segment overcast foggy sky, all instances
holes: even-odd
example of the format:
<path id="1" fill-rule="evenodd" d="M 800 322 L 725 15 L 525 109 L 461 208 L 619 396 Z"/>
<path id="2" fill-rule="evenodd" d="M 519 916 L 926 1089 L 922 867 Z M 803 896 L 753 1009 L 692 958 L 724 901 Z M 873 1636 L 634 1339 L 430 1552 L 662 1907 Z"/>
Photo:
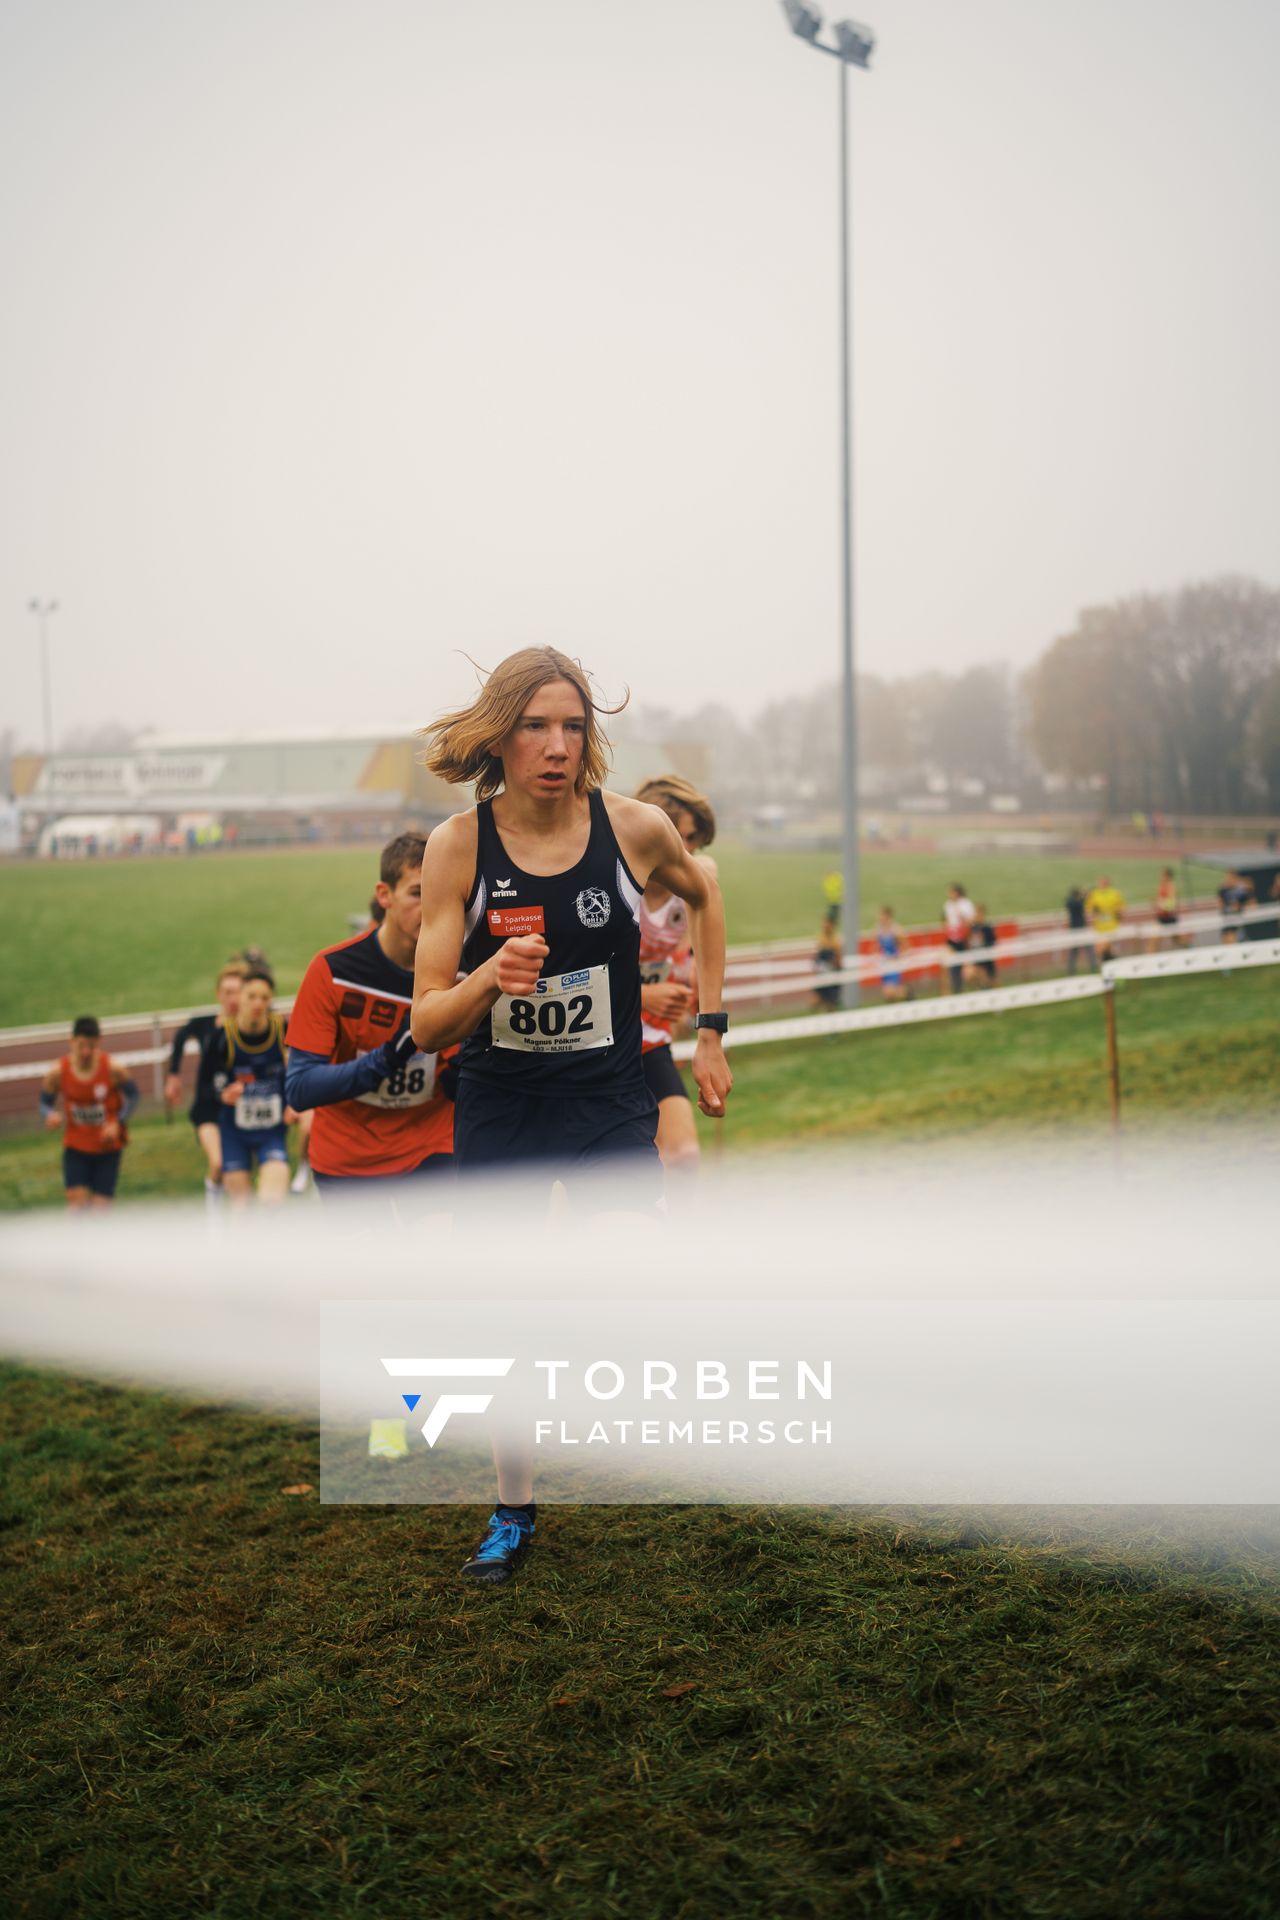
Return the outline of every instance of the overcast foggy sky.
<path id="1" fill-rule="evenodd" d="M 116 718 L 178 732 L 424 721 L 472 684 L 460 648 L 487 665 L 529 640 L 554 640 L 645 705 L 724 700 L 741 712 L 838 672 L 836 66 L 789 37 L 776 0 L 341 0 L 6 0 L 0 14 L 0 237 L 7 283 L 0 330 L 0 631 L 7 659 L 3 721 L 41 742 L 33 594 L 54 596 L 55 731 Z M 872 73 L 853 75 L 859 666 L 885 675 L 1003 658 L 1024 666 L 1089 602 L 1232 570 L 1280 583 L 1280 7 L 1270 0 L 862 0 L 879 39 Z"/>

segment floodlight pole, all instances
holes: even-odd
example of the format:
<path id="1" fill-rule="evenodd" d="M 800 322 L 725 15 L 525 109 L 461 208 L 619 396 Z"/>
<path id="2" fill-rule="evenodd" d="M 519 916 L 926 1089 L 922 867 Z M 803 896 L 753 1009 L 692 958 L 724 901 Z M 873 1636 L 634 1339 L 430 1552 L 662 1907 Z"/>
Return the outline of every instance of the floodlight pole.
<path id="1" fill-rule="evenodd" d="M 58 608 L 58 603 L 53 600 L 32 599 L 29 603 L 29 611 L 36 616 L 38 624 L 41 660 L 44 743 L 46 759 L 53 754 L 52 697 L 48 637 L 48 621 Z"/>
<path id="2" fill-rule="evenodd" d="M 838 60 L 840 98 L 841 368 L 842 439 L 841 443 L 842 601 L 842 918 L 845 967 L 857 964 L 859 945 L 859 856 L 853 574 L 853 501 L 848 120 L 848 64 L 843 58 Z M 857 978 L 844 981 L 843 1005 L 856 1008 L 861 994 Z"/>
<path id="3" fill-rule="evenodd" d="M 842 897 L 841 918 L 845 967 L 857 965 L 860 915 L 854 588 L 851 338 L 851 282 L 848 66 L 868 68 L 875 38 L 867 28 L 845 20 L 834 25 L 834 46 L 820 41 L 821 17 L 807 0 L 781 0 L 792 31 L 817 51 L 836 58 L 839 70 L 841 493 L 842 569 L 841 696 L 842 736 L 841 783 L 842 841 Z M 842 999 L 846 1008 L 858 1005 L 860 988 L 855 979 L 843 982 Z"/>

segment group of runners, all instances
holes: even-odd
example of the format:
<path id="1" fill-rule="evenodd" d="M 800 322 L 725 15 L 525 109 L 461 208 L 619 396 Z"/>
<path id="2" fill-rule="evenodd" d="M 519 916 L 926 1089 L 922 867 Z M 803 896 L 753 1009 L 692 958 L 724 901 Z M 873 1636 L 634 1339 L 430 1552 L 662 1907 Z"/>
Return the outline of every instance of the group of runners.
<path id="1" fill-rule="evenodd" d="M 690 1017 L 696 1030 L 692 1075 L 702 1113 L 722 1118 L 733 1081 L 723 1047 L 724 916 L 710 846 L 716 821 L 706 796 L 674 774 L 650 780 L 632 798 L 607 791 L 604 714 L 579 663 L 541 646 L 513 654 L 491 673 L 471 704 L 425 729 L 427 767 L 450 784 L 474 784 L 477 803 L 424 836 L 406 832 L 385 846 L 368 928 L 313 957 L 286 1024 L 272 1006 L 274 983 L 261 955 L 229 961 L 217 978 L 218 1010 L 175 1037 L 168 1093 L 179 1098 L 182 1050 L 194 1041 L 201 1049 L 192 1119 L 205 1155 L 207 1191 L 247 1199 L 256 1172 L 259 1199 L 278 1203 L 290 1184 L 286 1128 L 309 1114 L 308 1165 L 323 1202 L 356 1196 L 404 1210 L 454 1205 L 453 1180 L 473 1174 L 523 1176 L 588 1208 L 656 1216 L 665 1204 L 664 1168 L 677 1178 L 696 1162 L 698 1144 L 689 1094 L 671 1056 L 673 1032 Z M 136 1087 L 102 1053 L 95 1021 L 77 1021 L 71 1055 L 48 1077 L 41 1101 L 53 1127 L 60 1093 L 67 1113 L 68 1193 L 106 1190 L 75 1158 L 94 1127 L 91 1152 L 115 1152 L 111 1191 Z M 464 1574 L 484 1583 L 507 1580 L 529 1550 L 535 1523 L 530 1459 L 498 1460 L 498 1503 Z"/>

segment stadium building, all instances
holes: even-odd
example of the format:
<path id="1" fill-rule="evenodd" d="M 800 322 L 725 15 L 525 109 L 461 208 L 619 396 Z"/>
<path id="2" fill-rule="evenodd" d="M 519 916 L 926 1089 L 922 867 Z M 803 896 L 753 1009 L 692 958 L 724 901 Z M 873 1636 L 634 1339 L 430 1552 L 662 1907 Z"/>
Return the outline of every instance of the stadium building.
<path id="1" fill-rule="evenodd" d="M 322 734 L 292 730 L 230 740 L 159 735 L 123 750 L 15 756 L 10 769 L 23 849 L 59 857 L 302 841 L 383 840 L 410 825 L 426 830 L 472 802 L 471 789 L 451 787 L 430 774 L 420 761 L 421 744 L 413 734 L 389 730 Z M 625 792 L 656 771 L 677 771 L 696 781 L 706 777 L 706 756 L 690 743 L 666 743 L 635 736 L 618 743 L 611 785 Z"/>

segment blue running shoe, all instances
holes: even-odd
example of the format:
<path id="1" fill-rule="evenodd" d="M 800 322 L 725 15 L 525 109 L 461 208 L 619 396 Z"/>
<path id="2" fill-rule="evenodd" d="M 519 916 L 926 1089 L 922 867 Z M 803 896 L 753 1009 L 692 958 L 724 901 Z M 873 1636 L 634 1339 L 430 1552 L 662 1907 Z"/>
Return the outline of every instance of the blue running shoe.
<path id="1" fill-rule="evenodd" d="M 529 1552 L 534 1523 L 525 1516 L 508 1509 L 496 1511 L 490 1516 L 485 1533 L 470 1559 L 465 1564 L 462 1570 L 464 1577 L 477 1582 L 495 1584 L 507 1581 L 521 1564 Z"/>

